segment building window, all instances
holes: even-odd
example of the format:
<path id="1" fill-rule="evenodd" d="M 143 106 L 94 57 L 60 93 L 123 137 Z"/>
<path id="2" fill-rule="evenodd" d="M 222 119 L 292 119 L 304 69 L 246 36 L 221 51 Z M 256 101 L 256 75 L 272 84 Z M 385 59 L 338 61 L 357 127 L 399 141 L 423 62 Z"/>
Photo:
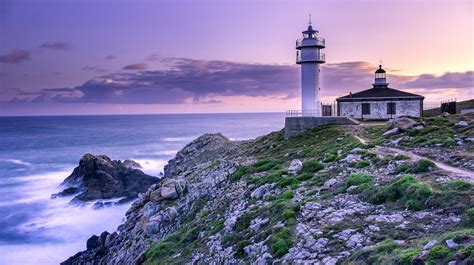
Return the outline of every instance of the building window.
<path id="1" fill-rule="evenodd" d="M 362 103 L 362 115 L 370 115 L 370 103 Z"/>
<path id="2" fill-rule="evenodd" d="M 391 115 L 396 114 L 396 103 L 392 102 L 388 102 L 390 103 L 387 103 L 387 114 Z"/>

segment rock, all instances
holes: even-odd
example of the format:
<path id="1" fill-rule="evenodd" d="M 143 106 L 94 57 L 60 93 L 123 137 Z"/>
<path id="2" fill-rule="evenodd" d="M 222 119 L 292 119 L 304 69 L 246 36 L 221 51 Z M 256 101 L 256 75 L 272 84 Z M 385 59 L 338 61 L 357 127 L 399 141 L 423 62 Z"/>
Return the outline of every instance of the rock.
<path id="1" fill-rule="evenodd" d="M 163 182 L 161 188 L 161 196 L 166 199 L 175 199 L 179 197 L 179 195 L 183 194 L 184 191 L 186 187 L 186 183 L 183 179 L 177 178 L 179 179 L 168 179 Z"/>
<path id="2" fill-rule="evenodd" d="M 361 155 L 357 154 L 349 154 L 343 159 L 341 160 L 344 161 L 350 164 L 356 163 L 357 162 L 361 160 Z"/>
<path id="3" fill-rule="evenodd" d="M 327 265 L 336 265 L 337 263 L 337 259 L 333 257 L 327 257 L 322 260 L 322 264 Z"/>
<path id="4" fill-rule="evenodd" d="M 374 225 L 369 225 L 368 227 L 370 231 L 375 232 L 379 232 L 380 230 L 380 228 L 378 226 Z"/>
<path id="5" fill-rule="evenodd" d="M 267 259 L 273 259 L 272 255 L 266 252 L 264 253 L 251 264 L 254 265 L 266 265 L 267 263 Z"/>
<path id="6" fill-rule="evenodd" d="M 95 235 L 93 235 L 87 240 L 86 245 L 86 249 L 89 250 L 95 249 L 101 246 L 100 245 L 99 237 Z"/>
<path id="7" fill-rule="evenodd" d="M 237 221 L 237 216 L 233 216 L 229 217 L 224 223 L 225 229 L 227 231 L 232 231 L 234 229 L 236 221 Z"/>
<path id="8" fill-rule="evenodd" d="M 51 195 L 51 198 L 63 197 L 70 196 L 74 195 L 80 192 L 81 190 L 79 188 L 75 187 L 69 187 L 58 193 Z"/>
<path id="9" fill-rule="evenodd" d="M 352 192 L 356 191 L 359 186 L 357 185 L 353 185 L 349 187 L 349 189 L 348 187 L 346 191 L 349 193 L 354 193 Z"/>
<path id="10" fill-rule="evenodd" d="M 174 199 L 178 198 L 178 194 L 176 190 L 174 181 L 170 181 L 163 183 L 160 194 L 163 198 L 168 199 Z"/>
<path id="11" fill-rule="evenodd" d="M 469 123 L 465 121 L 458 121 L 458 122 L 454 124 L 454 126 L 459 127 L 465 127 L 469 126 Z"/>
<path id="12" fill-rule="evenodd" d="M 393 135 L 398 134 L 400 130 L 399 128 L 393 128 L 387 131 L 382 134 L 383 137 L 387 137 Z"/>
<path id="13" fill-rule="evenodd" d="M 460 245 L 456 243 L 452 240 L 454 239 L 450 239 L 445 241 L 447 246 L 448 246 L 448 248 L 452 249 L 457 247 Z"/>
<path id="14" fill-rule="evenodd" d="M 260 199 L 267 193 L 272 186 L 271 184 L 265 184 L 255 189 L 251 194 L 251 198 Z"/>
<path id="15" fill-rule="evenodd" d="M 330 187 L 334 185 L 338 182 L 336 179 L 333 178 L 328 180 L 324 183 L 325 188 L 326 187 Z"/>
<path id="16" fill-rule="evenodd" d="M 458 263 L 455 261 L 452 261 L 448 262 L 448 265 L 455 265 Z"/>
<path id="17" fill-rule="evenodd" d="M 291 175 L 296 175 L 301 171 L 303 167 L 303 163 L 298 159 L 293 159 L 290 164 L 289 168 L 288 169 L 288 173 Z"/>
<path id="18" fill-rule="evenodd" d="M 375 220 L 377 222 L 396 223 L 402 222 L 404 219 L 403 215 L 399 214 L 394 214 L 390 215 L 380 214 L 382 215 L 370 216 L 366 218 L 369 221 Z"/>
<path id="19" fill-rule="evenodd" d="M 257 232 L 260 230 L 260 227 L 268 223 L 269 221 L 269 219 L 267 218 L 263 219 L 259 218 L 255 218 L 257 219 L 252 220 L 250 227 L 251 230 L 256 233 Z"/>
<path id="20" fill-rule="evenodd" d="M 426 250 L 430 249 L 431 248 L 437 244 L 439 242 L 436 240 L 432 240 L 430 241 L 426 244 L 424 245 L 423 249 Z"/>
<path id="21" fill-rule="evenodd" d="M 150 192 L 149 196 L 149 200 L 153 202 L 157 202 L 162 199 L 161 194 L 161 189 L 157 189 Z"/>
<path id="22" fill-rule="evenodd" d="M 148 175 L 137 169 L 129 168 L 119 161 L 112 160 L 108 157 L 104 155 L 94 156 L 90 154 L 86 154 L 79 160 L 79 166 L 75 168 L 71 175 L 66 178 L 61 185 L 68 188 L 57 194 L 69 194 L 73 192 L 81 192 L 75 196 L 73 201 L 77 202 L 81 202 L 102 199 L 107 199 L 124 197 L 128 200 L 138 197 L 138 194 L 146 191 L 151 185 L 159 182 L 159 179 Z"/>
<path id="23" fill-rule="evenodd" d="M 389 121 L 389 127 L 392 128 L 397 128 L 403 131 L 405 131 L 417 125 L 417 121 L 407 117 L 398 117 L 400 118 L 395 118 Z"/>

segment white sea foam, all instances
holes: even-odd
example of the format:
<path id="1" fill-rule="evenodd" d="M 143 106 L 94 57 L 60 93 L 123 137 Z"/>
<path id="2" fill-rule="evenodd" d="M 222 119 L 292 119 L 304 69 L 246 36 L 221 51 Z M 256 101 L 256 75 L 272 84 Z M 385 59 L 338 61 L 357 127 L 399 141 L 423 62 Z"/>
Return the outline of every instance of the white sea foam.
<path id="1" fill-rule="evenodd" d="M 0 161 L 3 161 L 19 165 L 30 167 L 32 166 L 32 164 L 28 162 L 18 159 L 0 159 Z"/>
<path id="2" fill-rule="evenodd" d="M 40 236 L 38 240 L 33 244 L 7 245 L 0 245 L 0 253 L 6 253 L 0 256 L 0 264 L 57 264 L 79 251 L 85 248 L 85 242 L 92 234 L 99 234 L 104 231 L 112 232 L 123 222 L 125 213 L 132 202 L 108 207 L 104 207 L 98 210 L 93 207 L 94 202 L 88 203 L 81 206 L 75 206 L 70 204 L 71 197 L 51 199 L 51 194 L 58 192 L 58 186 L 71 171 L 69 170 L 35 175 L 18 177 L 18 181 L 28 181 L 28 183 L 15 188 L 14 192 L 17 197 L 9 201 L 4 200 L 0 206 L 11 205 L 19 205 L 33 203 L 41 205 L 41 211 L 34 211 L 34 217 L 11 228 L 21 234 Z M 4 198 L 12 190 L 2 189 L 0 195 Z"/>
<path id="3" fill-rule="evenodd" d="M 155 176 L 159 176 L 161 172 L 162 174 L 164 171 L 164 167 L 167 163 L 167 161 L 166 160 L 148 159 L 131 159 L 137 162 L 141 165 L 144 172 L 150 175 Z"/>
<path id="4" fill-rule="evenodd" d="M 197 138 L 199 136 L 189 136 L 185 137 L 165 137 L 161 139 L 162 141 L 167 142 L 189 142 Z"/>

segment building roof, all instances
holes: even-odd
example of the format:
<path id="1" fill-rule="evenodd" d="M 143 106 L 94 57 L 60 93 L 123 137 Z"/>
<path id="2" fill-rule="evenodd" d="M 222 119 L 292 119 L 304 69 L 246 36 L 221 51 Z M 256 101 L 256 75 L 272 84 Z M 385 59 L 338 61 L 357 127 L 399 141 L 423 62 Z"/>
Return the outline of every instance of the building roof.
<path id="1" fill-rule="evenodd" d="M 385 100 L 414 100 L 418 99 L 422 100 L 425 98 L 422 96 L 402 91 L 386 87 L 387 88 L 382 88 L 377 87 L 369 89 L 337 98 L 336 101 L 362 101 Z"/>

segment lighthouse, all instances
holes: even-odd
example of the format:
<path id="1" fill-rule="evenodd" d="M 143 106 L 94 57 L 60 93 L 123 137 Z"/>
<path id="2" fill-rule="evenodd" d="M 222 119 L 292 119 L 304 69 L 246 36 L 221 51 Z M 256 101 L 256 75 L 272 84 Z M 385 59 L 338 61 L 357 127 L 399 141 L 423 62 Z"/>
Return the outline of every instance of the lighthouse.
<path id="1" fill-rule="evenodd" d="M 325 54 L 320 51 L 325 47 L 325 39 L 318 36 L 319 32 L 312 27 L 310 18 L 308 29 L 302 32 L 304 38 L 296 40 L 296 51 L 297 49 L 296 63 L 301 65 L 301 100 L 302 106 L 301 110 L 302 116 L 311 116 L 320 117 L 321 115 L 320 89 L 319 85 L 320 83 L 319 75 L 320 71 L 320 64 L 325 63 Z"/>

